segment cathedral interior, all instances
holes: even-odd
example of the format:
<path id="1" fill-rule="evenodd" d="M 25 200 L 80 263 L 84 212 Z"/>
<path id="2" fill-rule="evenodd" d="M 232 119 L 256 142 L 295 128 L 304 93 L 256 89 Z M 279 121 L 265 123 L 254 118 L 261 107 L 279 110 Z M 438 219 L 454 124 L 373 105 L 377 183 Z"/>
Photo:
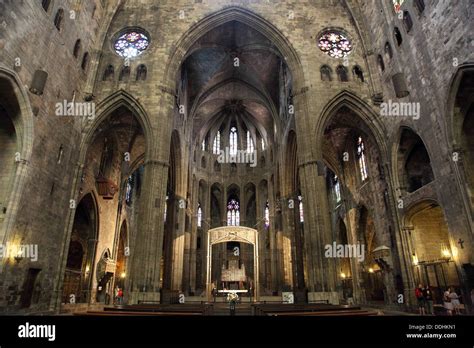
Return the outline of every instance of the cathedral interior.
<path id="1" fill-rule="evenodd" d="M 411 313 L 417 312 L 417 284 L 431 287 L 438 312 L 443 310 L 443 293 L 450 287 L 460 295 L 467 314 L 472 308 L 474 277 L 474 68 L 472 4 L 468 1 L 378 0 L 199 0 L 36 0 L 24 1 L 0 0 L 0 313 L 45 314 L 75 313 L 120 303 L 130 305 L 145 303 L 167 304 L 225 302 L 228 294 L 237 294 L 241 303 L 284 302 L 303 304 L 353 305 Z"/>

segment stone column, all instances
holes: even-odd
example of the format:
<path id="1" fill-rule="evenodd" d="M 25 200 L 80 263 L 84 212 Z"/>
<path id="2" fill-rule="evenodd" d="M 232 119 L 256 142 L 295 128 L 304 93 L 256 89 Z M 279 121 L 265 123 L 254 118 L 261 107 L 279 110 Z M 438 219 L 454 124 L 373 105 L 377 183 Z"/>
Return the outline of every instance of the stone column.
<path id="1" fill-rule="evenodd" d="M 304 245 L 307 263 L 307 280 L 306 284 L 309 291 L 309 300 L 328 300 L 332 303 L 338 303 L 338 294 L 336 288 L 335 278 L 336 272 L 335 262 L 331 259 L 326 258 L 324 254 L 325 245 L 332 243 L 329 214 L 329 209 L 327 200 L 325 179 L 323 175 L 318 175 L 318 165 L 317 161 L 309 161 L 300 165 L 300 179 L 303 196 L 303 203 L 305 208 Z"/>
<path id="2" fill-rule="evenodd" d="M 129 280 L 130 288 L 130 303 L 136 303 L 140 300 L 159 301 L 160 295 L 162 274 L 161 273 L 161 262 L 163 246 L 164 228 L 164 217 L 169 166 L 169 154 L 170 150 L 172 117 L 175 105 L 174 93 L 166 87 L 162 87 L 157 98 L 160 102 L 160 111 L 153 120 L 159 120 L 159 124 L 155 121 L 150 133 L 152 148 L 147 148 L 144 164 L 143 192 L 140 202 L 140 210 L 141 214 L 136 233 L 136 241 L 135 250 L 130 250 L 131 259 Z"/>
<path id="3" fill-rule="evenodd" d="M 277 271 L 276 248 L 276 240 L 275 235 L 276 227 L 276 211 L 277 209 L 275 200 L 274 185 L 272 185 L 270 180 L 268 187 L 268 196 L 270 208 L 270 220 L 269 237 L 270 247 L 268 251 L 265 245 L 265 250 L 267 254 L 265 257 L 270 259 L 270 268 L 271 278 L 270 284 L 267 284 L 267 288 L 273 291 L 277 291 Z M 269 271 L 267 268 L 267 272 Z"/>
<path id="4" fill-rule="evenodd" d="M 136 245 L 135 250 L 130 250 L 132 261 L 130 279 L 131 290 L 130 299 L 130 303 L 138 303 L 139 300 L 149 300 L 160 301 L 161 277 L 161 261 L 163 245 L 164 227 L 164 216 L 166 201 L 166 194 L 168 175 L 168 163 L 157 160 L 146 160 L 144 166 L 144 178 L 143 187 L 147 188 L 143 193 L 141 201 L 141 207 L 142 215 L 137 232 Z"/>
<path id="5" fill-rule="evenodd" d="M 198 203 L 200 201 L 204 219 L 206 217 L 205 213 L 205 203 L 199 193 L 199 182 L 195 179 L 193 179 L 192 185 L 192 191 L 191 202 L 193 202 L 191 219 L 190 224 L 191 231 L 189 233 L 189 241 L 187 237 L 186 239 L 185 264 L 184 277 L 183 281 L 185 285 L 189 285 L 191 291 L 195 293 L 196 287 L 196 270 L 197 238 L 198 230 L 197 223 Z M 204 226 L 206 222 L 203 220 L 200 226 Z M 201 239 L 201 249 L 205 243 Z"/>
<path id="6" fill-rule="evenodd" d="M 283 284 L 281 285 L 289 286 L 293 287 L 293 263 L 292 265 L 293 255 L 292 250 L 294 246 L 293 239 L 294 228 L 293 219 L 293 210 L 290 206 L 289 201 L 292 197 L 290 196 L 282 197 L 281 210 L 282 208 L 282 242 L 281 247 L 283 270 L 282 268 Z"/>
<path id="7" fill-rule="evenodd" d="M 173 226 L 172 252 L 172 270 L 171 279 L 172 277 L 171 286 L 172 290 L 177 290 L 181 291 L 187 289 L 182 289 L 182 282 L 184 262 L 184 248 L 185 230 L 186 208 L 186 198 L 181 196 L 176 196 L 175 199 L 176 215 L 174 219 L 175 223 Z"/>

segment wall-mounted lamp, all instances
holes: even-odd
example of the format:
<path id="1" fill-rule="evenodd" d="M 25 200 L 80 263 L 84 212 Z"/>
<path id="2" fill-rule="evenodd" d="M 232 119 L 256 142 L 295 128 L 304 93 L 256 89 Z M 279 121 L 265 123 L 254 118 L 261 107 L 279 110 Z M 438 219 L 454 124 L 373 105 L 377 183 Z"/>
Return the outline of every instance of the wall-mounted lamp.
<path id="1" fill-rule="evenodd" d="M 441 249 L 441 254 L 443 258 L 449 260 L 451 257 L 451 253 L 448 247 L 444 246 L 442 246 Z"/>
<path id="2" fill-rule="evenodd" d="M 418 256 L 417 258 L 416 254 L 414 254 L 412 255 L 413 261 L 413 265 L 417 266 L 419 262 L 418 260 Z"/>
<path id="3" fill-rule="evenodd" d="M 123 280 L 126 276 L 126 273 L 124 272 L 122 272 L 120 276 Z"/>

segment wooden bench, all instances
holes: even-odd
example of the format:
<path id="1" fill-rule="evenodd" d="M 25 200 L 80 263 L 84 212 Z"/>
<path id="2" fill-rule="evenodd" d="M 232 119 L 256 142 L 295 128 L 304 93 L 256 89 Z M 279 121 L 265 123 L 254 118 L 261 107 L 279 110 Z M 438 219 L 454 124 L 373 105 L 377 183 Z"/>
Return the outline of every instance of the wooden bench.
<path id="1" fill-rule="evenodd" d="M 373 316 L 377 315 L 377 312 L 373 311 L 358 310 L 352 311 L 344 311 L 319 311 L 303 312 L 299 311 L 293 312 L 277 312 L 275 313 L 271 312 L 265 314 L 271 316 Z"/>
<path id="2" fill-rule="evenodd" d="M 154 305 L 146 304 L 140 304 L 136 305 L 126 305 L 111 307 L 105 307 L 104 310 L 106 312 L 156 312 L 183 313 L 190 313 L 202 315 L 208 315 L 212 314 L 213 310 L 213 306 L 208 304 L 204 305 L 190 304 L 192 305 L 182 304 L 177 305 L 167 304 L 158 304 Z"/>
<path id="3" fill-rule="evenodd" d="M 339 306 L 327 304 L 281 304 L 277 305 L 273 304 L 259 304 L 254 306 L 254 315 L 266 315 L 270 312 L 276 313 L 277 312 L 313 312 L 330 311 L 353 310 L 358 310 L 362 309 L 358 306 L 354 306 L 342 305 Z"/>
<path id="4" fill-rule="evenodd" d="M 90 311 L 82 313 L 75 313 L 74 316 L 97 316 L 101 317 L 120 316 L 201 316 L 201 313 L 187 313 L 165 312 L 143 312 L 121 311 L 108 312 L 96 311 Z"/>

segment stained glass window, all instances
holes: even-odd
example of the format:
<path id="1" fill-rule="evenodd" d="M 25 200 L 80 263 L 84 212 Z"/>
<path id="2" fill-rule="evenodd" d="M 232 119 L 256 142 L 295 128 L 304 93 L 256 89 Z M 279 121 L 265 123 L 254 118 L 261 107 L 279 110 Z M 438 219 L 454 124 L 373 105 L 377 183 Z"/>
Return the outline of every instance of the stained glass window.
<path id="1" fill-rule="evenodd" d="M 115 42 L 114 47 L 117 54 L 124 58 L 133 58 L 141 54 L 148 48 L 149 44 L 149 38 L 144 34 L 137 31 L 130 31 L 120 36 Z"/>
<path id="2" fill-rule="evenodd" d="M 327 31 L 323 33 L 319 39 L 318 45 L 321 50 L 325 53 L 334 58 L 342 58 L 347 56 L 352 50 L 352 45 L 350 41 L 346 36 L 339 32 L 333 31 Z"/>
<path id="3" fill-rule="evenodd" d="M 334 175 L 334 190 L 336 198 L 336 203 L 339 203 L 341 200 L 340 184 L 337 175 Z"/>
<path id="4" fill-rule="evenodd" d="M 261 140 L 261 146 L 263 152 L 265 149 L 265 142 L 263 138 Z"/>
<path id="5" fill-rule="evenodd" d="M 198 205 L 197 218 L 197 226 L 200 227 L 202 226 L 202 210 L 200 205 Z"/>
<path id="6" fill-rule="evenodd" d="M 231 127 L 230 131 L 229 142 L 229 147 L 230 147 L 229 151 L 230 155 L 236 155 L 237 153 L 237 131 L 236 127 Z"/>
<path id="7" fill-rule="evenodd" d="M 130 205 L 131 203 L 132 196 L 133 182 L 133 175 L 131 175 L 128 179 L 126 185 L 126 195 L 125 193 L 126 204 Z"/>
<path id="8" fill-rule="evenodd" d="M 214 139 L 213 146 L 213 154 L 219 154 L 220 152 L 220 131 L 218 131 Z"/>
<path id="9" fill-rule="evenodd" d="M 299 206 L 299 212 L 300 222 L 303 223 L 304 221 L 304 212 L 303 205 L 302 196 L 298 196 Z"/>
<path id="10" fill-rule="evenodd" d="M 227 209 L 227 225 L 230 226 L 239 226 L 240 224 L 240 209 L 238 201 L 234 199 L 231 199 L 228 204 Z"/>
<path id="11" fill-rule="evenodd" d="M 367 166 L 365 154 L 365 146 L 361 136 L 358 138 L 357 149 L 357 153 L 359 165 L 359 168 L 361 176 L 362 181 L 365 181 L 368 177 Z"/>
<path id="12" fill-rule="evenodd" d="M 267 200 L 265 209 L 264 214 L 265 227 L 268 228 L 270 224 L 269 215 L 269 204 Z"/>
<path id="13" fill-rule="evenodd" d="M 202 149 L 202 151 L 205 151 L 206 149 L 206 144 L 205 140 L 203 140 L 201 145 Z"/>
<path id="14" fill-rule="evenodd" d="M 252 137 L 250 131 L 247 131 L 247 152 L 249 153 L 253 153 L 254 151 L 254 145 Z"/>
<path id="15" fill-rule="evenodd" d="M 393 5 L 396 13 L 397 12 L 398 13 L 399 12 L 401 7 L 405 0 L 391 0 L 393 1 Z"/>

